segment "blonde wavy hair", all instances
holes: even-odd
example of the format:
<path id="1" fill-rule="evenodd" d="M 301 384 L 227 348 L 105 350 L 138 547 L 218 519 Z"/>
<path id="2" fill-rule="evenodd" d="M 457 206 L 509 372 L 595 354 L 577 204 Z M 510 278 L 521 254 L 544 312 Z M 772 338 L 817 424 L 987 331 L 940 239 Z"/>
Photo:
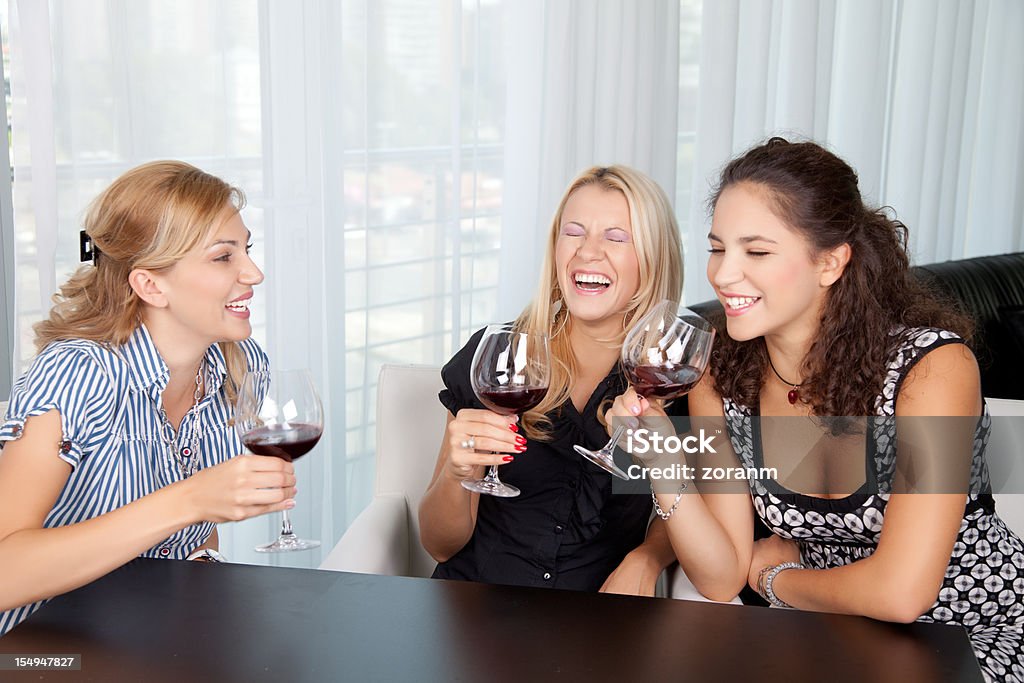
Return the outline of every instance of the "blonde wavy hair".
<path id="1" fill-rule="evenodd" d="M 572 320 L 567 307 L 563 305 L 555 260 L 555 246 L 559 236 L 564 209 L 570 197 L 582 187 L 594 185 L 608 191 L 620 192 L 627 201 L 639 268 L 639 287 L 624 313 L 622 329 L 616 337 L 605 341 L 610 347 L 620 346 L 633 321 L 647 313 L 653 305 L 664 299 L 680 302 L 683 283 L 683 253 L 677 222 L 669 200 L 657 183 L 643 173 L 625 166 L 616 165 L 605 167 L 592 167 L 582 172 L 573 180 L 564 194 L 552 220 L 537 294 L 515 322 L 517 329 L 548 335 L 552 360 L 549 389 L 542 402 L 521 418 L 528 437 L 543 440 L 550 438 L 551 421 L 545 415 L 569 399 L 571 386 L 578 374 L 580 359 L 576 358 L 569 340 Z"/>
<path id="2" fill-rule="evenodd" d="M 47 318 L 34 326 L 37 352 L 56 340 L 85 339 L 111 346 L 124 345 L 142 322 L 143 303 L 129 284 L 129 273 L 140 268 L 159 272 L 169 270 L 187 253 L 205 241 L 221 223 L 226 209 L 241 210 L 245 203 L 243 191 L 195 167 L 181 161 L 155 161 L 131 169 L 118 178 L 91 203 L 83 225 L 97 252 L 93 264 L 80 267 L 53 297 L 54 305 Z M 231 380 L 225 384 L 228 397 L 232 397 L 246 369 L 244 353 L 235 342 L 220 342 Z"/>

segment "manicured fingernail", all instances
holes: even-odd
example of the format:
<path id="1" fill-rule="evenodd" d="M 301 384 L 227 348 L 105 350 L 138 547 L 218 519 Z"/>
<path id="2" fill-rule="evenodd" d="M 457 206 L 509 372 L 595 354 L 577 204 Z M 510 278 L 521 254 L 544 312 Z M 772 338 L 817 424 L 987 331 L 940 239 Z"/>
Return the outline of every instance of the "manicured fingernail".
<path id="1" fill-rule="evenodd" d="M 525 445 L 527 442 L 525 438 L 521 436 L 517 436 L 514 441 L 519 445 Z"/>
<path id="2" fill-rule="evenodd" d="M 514 432 L 518 432 L 518 426 L 514 423 L 509 425 L 510 430 Z"/>
<path id="3" fill-rule="evenodd" d="M 505 456 L 501 459 L 506 463 L 511 462 L 514 460 L 514 456 L 510 455 L 506 456 Z"/>
<path id="4" fill-rule="evenodd" d="M 285 502 L 285 508 L 288 509 L 293 509 L 296 505 L 295 501 L 294 499 L 290 499 Z"/>
<path id="5" fill-rule="evenodd" d="M 515 447 L 518 452 L 523 452 L 528 448 L 524 445 L 516 445 Z"/>
<path id="6" fill-rule="evenodd" d="M 638 415 L 640 412 L 640 407 L 638 406 L 632 406 L 631 409 L 634 415 Z"/>

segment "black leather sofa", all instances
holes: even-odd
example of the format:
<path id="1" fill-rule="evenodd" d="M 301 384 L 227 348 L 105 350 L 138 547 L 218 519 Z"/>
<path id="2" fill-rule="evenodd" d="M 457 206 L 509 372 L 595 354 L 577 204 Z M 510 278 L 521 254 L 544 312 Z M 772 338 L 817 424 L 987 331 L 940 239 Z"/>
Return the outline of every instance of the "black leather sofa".
<path id="1" fill-rule="evenodd" d="M 914 275 L 956 300 L 976 321 L 976 329 L 972 347 L 979 361 L 983 394 L 988 397 L 1024 400 L 1024 252 L 971 258 L 913 267 Z M 690 307 L 724 331 L 724 314 L 720 302 L 713 300 Z"/>

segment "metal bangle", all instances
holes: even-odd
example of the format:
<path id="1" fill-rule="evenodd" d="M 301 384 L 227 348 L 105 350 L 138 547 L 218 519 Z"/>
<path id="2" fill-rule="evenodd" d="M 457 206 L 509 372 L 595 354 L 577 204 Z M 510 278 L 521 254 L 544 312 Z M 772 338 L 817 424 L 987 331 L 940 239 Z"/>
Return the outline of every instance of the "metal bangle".
<path id="1" fill-rule="evenodd" d="M 658 501 L 652 485 L 651 492 L 655 513 L 663 520 L 668 520 L 676 510 L 680 502 L 684 492 L 688 486 L 688 482 L 683 481 L 678 493 L 670 509 L 666 512 L 662 509 Z"/>
<path id="2" fill-rule="evenodd" d="M 223 563 L 227 561 L 222 554 L 215 550 L 209 548 L 205 548 L 192 553 L 186 559 L 190 561 L 194 561 L 216 563 Z"/>
<path id="3" fill-rule="evenodd" d="M 769 565 L 762 568 L 759 572 L 756 582 L 755 589 L 758 595 L 759 595 L 767 600 L 765 596 L 764 581 L 766 574 L 773 569 L 773 566 Z"/>
<path id="4" fill-rule="evenodd" d="M 783 571 L 790 569 L 805 569 L 805 566 L 796 562 L 785 562 L 773 567 L 767 572 L 764 582 L 764 597 L 774 606 L 786 608 L 792 608 L 792 606 L 778 598 L 775 594 L 773 588 L 773 582 L 777 575 Z"/>

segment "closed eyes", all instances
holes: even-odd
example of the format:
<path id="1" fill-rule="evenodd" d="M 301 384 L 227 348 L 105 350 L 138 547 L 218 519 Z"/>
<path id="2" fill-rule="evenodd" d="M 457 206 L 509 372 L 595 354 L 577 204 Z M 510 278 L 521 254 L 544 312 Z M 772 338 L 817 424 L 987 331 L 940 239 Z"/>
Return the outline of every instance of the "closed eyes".
<path id="1" fill-rule="evenodd" d="M 628 232 L 619 228 L 611 228 L 605 231 L 605 238 L 612 242 L 623 243 L 627 243 L 631 241 L 631 237 Z M 586 230 L 580 225 L 574 223 L 570 223 L 562 226 L 562 235 L 569 237 L 586 237 Z"/>
<path id="2" fill-rule="evenodd" d="M 772 253 L 770 252 L 753 250 L 749 250 L 745 253 L 749 256 L 757 258 L 769 255 Z M 710 254 L 721 254 L 725 252 L 725 249 L 712 247 L 707 250 Z"/>

